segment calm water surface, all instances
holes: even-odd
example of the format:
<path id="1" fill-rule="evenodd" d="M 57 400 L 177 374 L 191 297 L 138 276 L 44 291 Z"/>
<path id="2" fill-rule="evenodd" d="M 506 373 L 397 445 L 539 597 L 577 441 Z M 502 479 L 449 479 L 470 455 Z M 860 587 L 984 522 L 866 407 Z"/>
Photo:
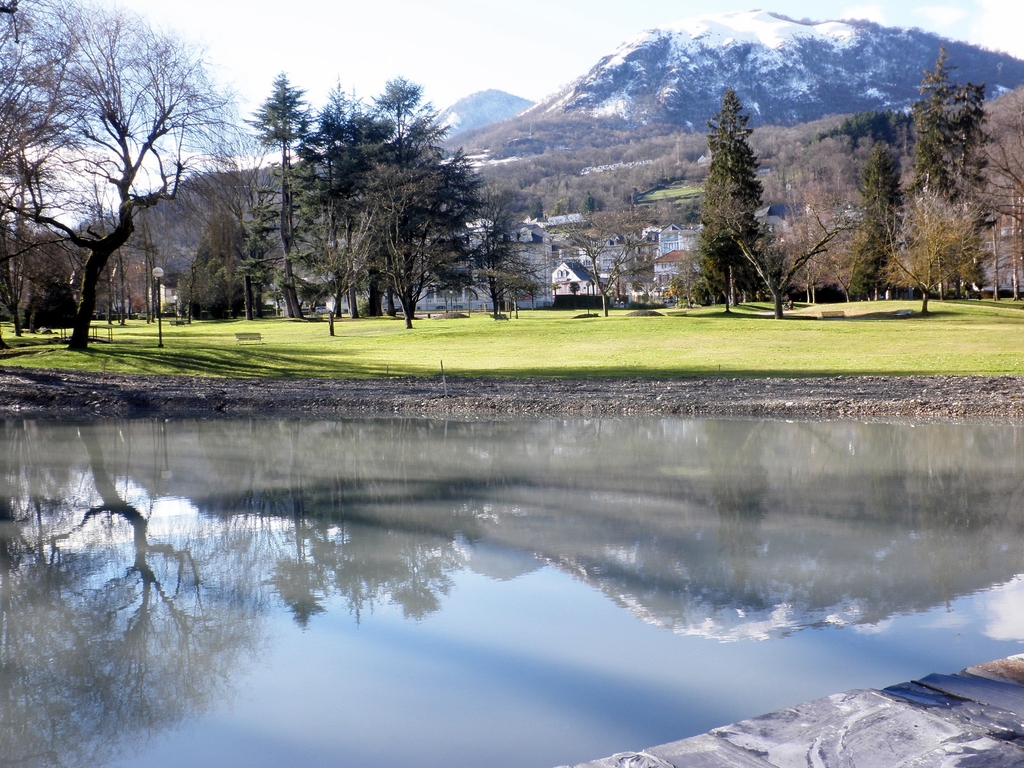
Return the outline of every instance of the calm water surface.
<path id="1" fill-rule="evenodd" d="M 552 768 L 692 735 L 723 724 L 852 687 L 878 687 L 1024 651 L 1024 429 L 1006 426 L 714 421 L 551 421 L 484 424 L 412 420 L 327 422 L 117 421 L 78 424 L 10 423 L 0 427 L 0 766 L 379 766 Z"/>

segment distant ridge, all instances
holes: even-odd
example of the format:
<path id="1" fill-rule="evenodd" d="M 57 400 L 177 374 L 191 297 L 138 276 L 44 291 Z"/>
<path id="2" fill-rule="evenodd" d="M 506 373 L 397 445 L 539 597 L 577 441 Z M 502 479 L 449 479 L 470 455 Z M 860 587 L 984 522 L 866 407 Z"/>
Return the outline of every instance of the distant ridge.
<path id="1" fill-rule="evenodd" d="M 531 101 L 499 90 L 490 89 L 469 95 L 446 109 L 439 115 L 439 122 L 449 128 L 449 136 L 512 117 L 533 105 Z"/>
<path id="2" fill-rule="evenodd" d="M 620 117 L 634 124 L 661 122 L 703 130 L 707 119 L 717 110 L 725 88 L 734 87 L 753 116 L 753 123 L 793 123 L 817 119 L 826 115 L 905 107 L 917 98 L 922 71 L 933 67 L 941 45 L 946 44 L 956 80 L 986 84 L 990 98 L 1024 83 L 1024 60 L 915 29 L 885 27 L 868 21 L 799 22 L 764 10 L 703 15 L 650 30 L 628 40 L 568 87 L 538 103 L 525 114 L 530 117 L 589 116 L 596 118 Z"/>

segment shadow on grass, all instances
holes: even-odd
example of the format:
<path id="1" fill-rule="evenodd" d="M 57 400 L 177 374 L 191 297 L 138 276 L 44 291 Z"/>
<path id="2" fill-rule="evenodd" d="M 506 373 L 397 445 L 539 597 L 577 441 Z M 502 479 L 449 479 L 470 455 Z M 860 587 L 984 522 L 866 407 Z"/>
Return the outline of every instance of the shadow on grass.
<path id="1" fill-rule="evenodd" d="M 334 359 L 321 365 L 308 353 L 284 353 L 264 350 L 257 362 L 244 351 L 219 348 L 197 348 L 167 354 L 167 350 L 126 346 L 105 347 L 74 353 L 77 365 L 60 365 L 60 361 L 42 356 L 31 365 L 15 364 L 23 370 L 115 370 L 138 374 L 169 376 L 196 376 L 216 378 L 279 379 L 324 378 L 353 379 L 410 377 L 428 379 L 441 378 L 438 365 L 394 362 L 359 362 Z M 610 365 L 564 368 L 538 366 L 507 369 L 496 367 L 485 370 L 461 368 L 455 364 L 445 366 L 446 376 L 459 378 L 554 379 L 592 379 L 783 378 L 817 378 L 839 376 L 887 376 L 936 375 L 936 370 L 920 367 L 886 370 L 866 368 L 836 370 L 822 367 L 799 370 L 779 367 L 720 367 L 716 364 L 695 366 L 677 365 L 648 366 L 641 369 L 631 365 Z M 955 372 L 960 375 L 1001 375 L 990 371 L 967 371 Z"/>
<path id="2" fill-rule="evenodd" d="M 296 352 L 288 353 L 274 350 L 272 345 L 261 346 L 256 354 L 252 347 L 234 348 L 218 346 L 207 347 L 192 345 L 187 350 L 147 347 L 127 344 L 99 347 L 91 347 L 87 350 L 68 354 L 82 356 L 93 361 L 94 366 L 99 367 L 106 363 L 110 368 L 148 374 L 187 375 L 244 378 L 300 378 L 320 376 L 361 376 L 357 366 L 350 368 L 336 358 L 345 356 L 345 351 L 332 351 L 332 360 L 322 365 L 316 364 L 319 358 L 311 352 Z"/>

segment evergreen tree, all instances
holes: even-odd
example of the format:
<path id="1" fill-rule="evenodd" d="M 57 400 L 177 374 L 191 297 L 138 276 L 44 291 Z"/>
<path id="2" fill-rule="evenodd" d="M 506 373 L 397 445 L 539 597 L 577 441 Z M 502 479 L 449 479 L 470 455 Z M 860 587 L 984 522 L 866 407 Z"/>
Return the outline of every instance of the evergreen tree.
<path id="1" fill-rule="evenodd" d="M 983 127 L 985 86 L 968 83 L 963 85 L 950 82 L 950 74 L 954 68 L 949 65 L 947 52 L 943 45 L 933 71 L 927 71 L 920 87 L 922 99 L 914 104 L 912 111 L 917 142 L 915 150 L 916 158 L 912 188 L 914 192 L 928 191 L 954 202 L 971 196 L 982 185 L 982 173 L 985 167 L 984 146 L 987 140 Z"/>
<path id="2" fill-rule="evenodd" d="M 411 328 L 417 304 L 428 291 L 453 275 L 454 267 L 468 262 L 469 241 L 466 223 L 476 216 L 480 179 L 461 150 L 447 158 L 441 145 L 447 130 L 438 125 L 437 114 L 430 105 L 422 101 L 422 88 L 403 79 L 390 81 L 375 103 L 375 116 L 383 124 L 385 139 L 377 148 L 376 161 L 368 177 L 363 215 L 369 240 L 373 246 L 376 268 L 402 306 L 406 327 Z"/>
<path id="3" fill-rule="evenodd" d="M 888 147 L 883 143 L 876 143 L 862 171 L 861 190 L 861 215 L 854 242 L 854 250 L 857 262 L 857 266 L 851 288 L 853 293 L 868 293 L 880 289 L 885 278 L 889 250 L 896 237 L 896 229 L 903 204 L 903 198 L 898 167 Z"/>
<path id="4" fill-rule="evenodd" d="M 280 237 L 284 253 L 282 293 L 285 299 L 287 317 L 302 317 L 301 310 L 296 290 L 291 256 L 295 233 L 294 220 L 293 179 L 292 158 L 295 147 L 305 138 L 310 126 L 310 116 L 307 104 L 303 99 L 304 91 L 291 85 L 286 74 L 281 73 L 274 80 L 272 93 L 256 112 L 250 124 L 255 128 L 260 139 L 266 147 L 279 149 L 281 153 L 280 173 L 281 187 L 280 220 Z"/>
<path id="5" fill-rule="evenodd" d="M 358 317 L 356 297 L 357 283 L 366 276 L 365 252 L 362 247 L 359 220 L 364 203 L 368 176 L 378 153 L 378 148 L 387 137 L 386 126 L 367 112 L 361 103 L 348 97 L 336 86 L 328 96 L 327 103 L 317 116 L 315 128 L 308 132 L 298 149 L 299 162 L 296 175 L 298 190 L 297 202 L 307 244 L 306 262 L 312 273 L 324 277 L 337 308 L 346 292 L 352 317 Z"/>
<path id="6" fill-rule="evenodd" d="M 755 212 L 761 204 L 762 186 L 757 177 L 758 161 L 747 141 L 753 130 L 747 127 L 749 115 L 742 113 L 742 103 L 733 89 L 729 88 L 724 94 L 720 111 L 709 121 L 708 146 L 711 156 L 708 176 L 703 187 L 705 196 L 700 218 L 703 226 L 700 241 L 703 273 L 708 283 L 725 294 L 727 312 L 730 298 L 730 278 L 737 279 L 745 269 L 745 258 L 737 241 L 753 243 L 758 239 L 760 227 L 755 219 Z"/>

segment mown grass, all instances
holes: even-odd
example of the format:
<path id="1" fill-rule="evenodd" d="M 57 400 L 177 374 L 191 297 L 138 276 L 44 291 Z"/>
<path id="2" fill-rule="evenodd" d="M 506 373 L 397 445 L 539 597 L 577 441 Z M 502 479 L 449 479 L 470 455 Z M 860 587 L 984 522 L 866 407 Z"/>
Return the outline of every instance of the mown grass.
<path id="1" fill-rule="evenodd" d="M 699 186 L 694 186 L 686 184 L 674 185 L 663 189 L 659 189 L 642 195 L 639 201 L 645 203 L 666 200 L 677 202 L 685 200 L 698 198 L 703 192 L 703 188 Z"/>
<path id="2" fill-rule="evenodd" d="M 569 311 L 524 311 L 518 320 L 494 321 L 482 313 L 461 320 L 418 320 L 409 332 L 398 319 L 368 319 L 336 322 L 336 337 L 329 337 L 327 323 L 280 320 L 196 322 L 189 326 L 164 325 L 164 349 L 156 347 L 156 326 L 137 321 L 113 330 L 115 343 L 94 343 L 87 352 L 72 352 L 37 335 L 15 340 L 8 325 L 3 336 L 15 349 L 0 355 L 0 365 L 115 372 L 248 377 L 378 377 L 386 375 L 439 376 L 442 360 L 447 375 L 476 376 L 553 377 L 810 376 L 844 374 L 1024 374 L 1024 313 L 1021 305 L 1005 302 L 931 302 L 932 315 L 920 317 L 918 302 L 870 302 L 827 306 L 831 310 L 846 310 L 846 320 L 820 320 L 816 316 L 822 307 L 798 307 L 782 322 L 766 317 L 768 305 L 746 305 L 727 316 L 720 307 L 668 313 L 662 317 L 630 317 L 620 310 L 608 318 L 575 319 Z M 233 333 L 242 331 L 259 331 L 264 337 L 263 345 L 238 345 Z M 891 313 L 904 307 L 915 312 L 909 319 L 894 319 Z"/>

